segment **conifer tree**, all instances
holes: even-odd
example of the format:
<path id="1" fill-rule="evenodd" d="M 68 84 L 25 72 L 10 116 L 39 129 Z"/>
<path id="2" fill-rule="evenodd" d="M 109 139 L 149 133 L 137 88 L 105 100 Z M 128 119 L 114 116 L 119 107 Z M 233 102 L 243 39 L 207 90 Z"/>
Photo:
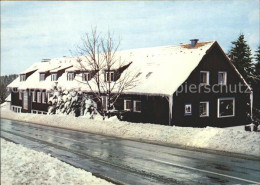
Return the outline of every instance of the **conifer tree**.
<path id="1" fill-rule="evenodd" d="M 254 74 L 259 78 L 260 78 L 260 46 L 259 44 L 258 49 L 256 52 L 255 57 L 256 62 L 254 66 L 254 72 L 255 70 Z"/>
<path id="2" fill-rule="evenodd" d="M 233 45 L 231 49 L 228 53 L 228 57 L 229 57 L 231 61 L 235 66 L 243 77 L 245 78 L 247 82 L 251 83 L 252 81 L 254 71 L 253 66 L 254 68 L 251 54 L 251 50 L 249 46 L 244 38 L 244 35 L 241 33 L 236 41 L 233 41 L 232 44 Z"/>

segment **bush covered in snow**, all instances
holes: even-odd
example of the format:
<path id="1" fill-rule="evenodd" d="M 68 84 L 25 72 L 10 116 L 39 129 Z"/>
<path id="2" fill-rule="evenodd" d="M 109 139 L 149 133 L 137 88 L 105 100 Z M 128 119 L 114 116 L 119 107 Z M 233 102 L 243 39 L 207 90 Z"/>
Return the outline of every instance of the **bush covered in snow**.
<path id="1" fill-rule="evenodd" d="M 51 96 L 48 101 L 50 105 L 48 112 L 49 115 L 54 114 L 60 114 L 73 115 L 77 117 L 80 116 L 86 116 L 92 119 L 98 114 L 96 102 L 88 95 L 79 91 L 72 90 L 72 91 L 63 90 L 60 88 L 54 88 L 53 93 L 52 91 Z"/>

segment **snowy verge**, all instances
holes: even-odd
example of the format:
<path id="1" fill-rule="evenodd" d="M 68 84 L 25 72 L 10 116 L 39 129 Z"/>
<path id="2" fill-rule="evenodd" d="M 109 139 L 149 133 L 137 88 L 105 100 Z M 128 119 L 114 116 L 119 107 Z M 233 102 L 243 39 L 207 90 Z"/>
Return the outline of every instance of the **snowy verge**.
<path id="1" fill-rule="evenodd" d="M 210 127 L 202 128 L 180 127 L 172 127 L 160 125 L 150 124 L 134 123 L 117 121 L 113 118 L 107 121 L 99 120 L 91 120 L 85 117 L 79 117 L 56 115 L 45 115 L 21 113 L 15 113 L 11 111 L 6 106 L 1 108 L 1 117 L 3 118 L 51 126 L 82 131 L 86 132 L 117 137 L 139 141 L 168 145 L 185 147 L 189 147 L 208 150 L 221 151 L 260 157 L 260 149 L 259 145 L 260 141 L 260 132 L 245 132 L 243 126 L 227 128 L 216 128 Z"/>
<path id="2" fill-rule="evenodd" d="M 100 179 L 94 176 L 89 172 L 76 168 L 61 161 L 46 154 L 32 150 L 5 140 L 1 138 L 1 184 L 54 184 L 52 185 L 61 184 L 88 184 L 105 185 L 110 183 L 102 179 Z"/>

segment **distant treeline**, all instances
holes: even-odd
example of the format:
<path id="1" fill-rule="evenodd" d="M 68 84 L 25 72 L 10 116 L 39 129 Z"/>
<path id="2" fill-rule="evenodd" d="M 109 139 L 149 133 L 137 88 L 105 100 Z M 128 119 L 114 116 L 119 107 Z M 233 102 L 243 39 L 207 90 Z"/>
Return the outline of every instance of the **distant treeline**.
<path id="1" fill-rule="evenodd" d="M 5 101 L 6 97 L 10 94 L 9 93 L 7 90 L 7 86 L 14 80 L 19 76 L 16 74 L 12 74 L 10 75 L 0 76 L 0 103 L 6 102 Z"/>

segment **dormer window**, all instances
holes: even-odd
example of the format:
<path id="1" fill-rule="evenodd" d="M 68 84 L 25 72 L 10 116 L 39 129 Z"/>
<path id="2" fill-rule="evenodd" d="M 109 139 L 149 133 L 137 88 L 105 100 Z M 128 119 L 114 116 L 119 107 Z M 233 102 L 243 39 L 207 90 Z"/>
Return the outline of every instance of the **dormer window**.
<path id="1" fill-rule="evenodd" d="M 200 74 L 200 84 L 203 85 L 209 85 L 209 71 L 201 71 Z"/>
<path id="2" fill-rule="evenodd" d="M 136 78 L 140 76 L 141 74 L 141 72 L 139 72 L 136 76 Z"/>
<path id="3" fill-rule="evenodd" d="M 73 81 L 74 79 L 74 73 L 68 73 L 67 76 L 67 80 L 69 81 Z"/>
<path id="4" fill-rule="evenodd" d="M 106 72 L 105 75 L 105 80 L 109 82 L 114 81 L 114 71 L 109 71 L 111 72 Z"/>
<path id="5" fill-rule="evenodd" d="M 20 77 L 20 81 L 25 81 L 26 79 L 26 75 L 25 74 L 21 74 Z"/>
<path id="6" fill-rule="evenodd" d="M 51 73 L 51 81 L 57 81 L 57 73 L 53 73 L 52 75 Z"/>
<path id="7" fill-rule="evenodd" d="M 44 81 L 45 79 L 45 74 L 44 73 L 40 73 L 40 81 Z"/>
<path id="8" fill-rule="evenodd" d="M 82 81 L 89 81 L 90 79 L 90 74 L 88 72 L 84 72 L 83 74 L 82 72 Z"/>
<path id="9" fill-rule="evenodd" d="M 218 84 L 221 85 L 226 85 L 227 83 L 227 72 L 218 72 Z"/>
<path id="10" fill-rule="evenodd" d="M 149 77 L 152 73 L 153 72 L 149 72 L 146 76 L 146 78 L 150 78 Z"/>

